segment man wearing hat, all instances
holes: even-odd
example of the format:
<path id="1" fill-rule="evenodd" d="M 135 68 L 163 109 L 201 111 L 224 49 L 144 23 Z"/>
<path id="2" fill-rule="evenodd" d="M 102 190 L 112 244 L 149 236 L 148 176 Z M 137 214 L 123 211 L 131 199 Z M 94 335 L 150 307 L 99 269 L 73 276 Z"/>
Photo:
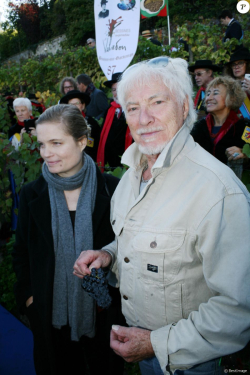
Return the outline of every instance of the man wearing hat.
<path id="1" fill-rule="evenodd" d="M 246 93 L 246 97 L 244 101 L 239 110 L 243 117 L 250 119 L 250 53 L 249 49 L 245 47 L 241 47 L 236 50 L 230 57 L 230 61 L 225 64 L 224 73 L 226 75 L 228 75 L 235 79 L 240 81 L 243 89 Z"/>
<path id="2" fill-rule="evenodd" d="M 205 115 L 205 109 L 204 105 L 205 91 L 207 86 L 213 79 L 214 78 L 213 73 L 219 71 L 219 67 L 217 65 L 213 65 L 212 61 L 210 60 L 197 60 L 194 65 L 193 65 L 188 68 L 191 73 L 193 73 L 195 80 L 197 86 L 200 87 L 198 91 L 194 100 L 194 104 L 197 112 L 200 112 L 200 115 Z"/>
<path id="3" fill-rule="evenodd" d="M 99 18 L 105 18 L 109 16 L 109 10 L 106 9 L 106 3 L 109 1 L 105 0 L 101 0 L 101 4 L 102 10 L 99 14 Z"/>
<path id="4" fill-rule="evenodd" d="M 148 30 L 146 30 L 142 32 L 142 36 L 146 38 L 146 39 L 151 41 L 154 44 L 159 46 L 163 46 L 162 45 L 158 40 L 153 38 L 153 34 Z"/>
<path id="5" fill-rule="evenodd" d="M 90 116 L 86 116 L 85 112 L 86 108 L 90 101 L 90 96 L 85 93 L 81 92 L 78 90 L 72 90 L 67 92 L 65 96 L 60 99 L 60 104 L 70 104 L 76 106 L 81 112 L 90 128 L 90 133 L 85 151 L 89 156 L 91 156 L 94 161 L 96 161 L 97 150 L 98 148 L 101 130 L 98 124 L 95 119 Z"/>
<path id="6" fill-rule="evenodd" d="M 96 47 L 96 43 L 95 39 L 91 38 L 88 38 L 86 43 L 87 45 L 90 49 L 94 49 Z"/>
<path id="7" fill-rule="evenodd" d="M 127 148 L 131 145 L 132 141 L 132 137 L 129 129 L 127 125 L 124 113 L 118 101 L 117 96 L 117 85 L 120 77 L 122 73 L 114 73 L 111 80 L 105 81 L 104 84 L 106 87 L 111 88 L 113 96 L 113 100 L 104 118 L 100 139 L 99 145 L 97 153 L 97 162 L 100 167 L 102 172 L 104 172 L 104 166 L 108 163 L 111 168 L 115 168 L 121 165 L 120 160 L 122 155 Z"/>

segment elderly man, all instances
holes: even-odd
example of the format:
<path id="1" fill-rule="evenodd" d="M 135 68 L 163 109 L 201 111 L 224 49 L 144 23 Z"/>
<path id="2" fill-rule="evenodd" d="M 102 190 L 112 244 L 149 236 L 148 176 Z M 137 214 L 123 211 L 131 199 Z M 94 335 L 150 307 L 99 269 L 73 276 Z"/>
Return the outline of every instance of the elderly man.
<path id="1" fill-rule="evenodd" d="M 79 74 L 76 79 L 78 90 L 89 95 L 90 97 L 90 102 L 88 106 L 87 105 L 86 115 L 89 116 L 99 119 L 104 116 L 104 114 L 107 109 L 109 105 L 108 100 L 104 92 L 96 88 L 93 83 L 91 79 L 88 75 L 84 74 Z"/>
<path id="2" fill-rule="evenodd" d="M 192 100 L 192 84 L 185 60 L 161 57 L 127 68 L 118 86 L 118 98 L 125 111 L 127 121 L 135 141 L 126 151 L 121 161 L 130 167 L 121 180 L 112 199 L 111 221 L 116 237 L 115 241 L 98 251 L 90 250 L 81 254 L 74 266 L 74 274 L 83 278 L 91 269 L 110 265 L 117 271 L 122 299 L 122 310 L 129 327 L 113 326 L 111 333 L 111 347 L 127 361 L 140 361 L 141 374 L 146 375 L 161 375 L 175 371 L 175 375 L 212 374 L 222 374 L 221 357 L 237 351 L 246 345 L 250 337 L 250 296 L 249 285 L 250 197 L 244 185 L 235 177 L 234 173 L 199 146 L 189 134 L 196 116 Z"/>
<path id="3" fill-rule="evenodd" d="M 205 104 L 204 106 L 205 93 L 207 85 L 214 79 L 213 73 L 218 71 L 220 70 L 218 66 L 213 64 L 211 60 L 197 60 L 194 65 L 188 67 L 189 70 L 194 76 L 196 84 L 199 88 L 199 89 L 195 97 L 194 102 L 195 108 L 198 114 L 200 111 L 200 116 L 204 117 L 205 111 Z"/>

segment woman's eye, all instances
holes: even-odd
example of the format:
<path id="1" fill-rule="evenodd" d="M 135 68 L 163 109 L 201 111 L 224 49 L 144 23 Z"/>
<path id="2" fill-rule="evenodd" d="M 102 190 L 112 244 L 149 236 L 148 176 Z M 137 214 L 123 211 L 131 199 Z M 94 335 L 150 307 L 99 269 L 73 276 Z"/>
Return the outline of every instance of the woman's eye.
<path id="1" fill-rule="evenodd" d="M 54 145 L 61 145 L 61 143 L 59 142 L 53 142 Z"/>

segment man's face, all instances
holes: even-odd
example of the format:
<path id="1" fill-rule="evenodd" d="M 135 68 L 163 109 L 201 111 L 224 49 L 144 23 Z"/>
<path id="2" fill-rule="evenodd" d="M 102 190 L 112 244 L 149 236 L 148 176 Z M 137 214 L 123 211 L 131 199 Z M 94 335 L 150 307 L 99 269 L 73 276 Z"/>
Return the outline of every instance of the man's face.
<path id="1" fill-rule="evenodd" d="M 65 80 L 63 87 L 64 92 L 65 94 L 70 91 L 74 89 L 74 86 L 70 83 L 72 82 L 66 81 Z"/>
<path id="2" fill-rule="evenodd" d="M 68 102 L 68 104 L 74 105 L 75 106 L 82 112 L 85 108 L 85 103 L 82 103 L 80 99 L 78 98 L 72 98 L 74 99 L 70 99 Z"/>
<path id="3" fill-rule="evenodd" d="M 116 102 L 118 100 L 117 95 L 117 83 L 114 83 L 111 87 L 113 98 Z"/>
<path id="4" fill-rule="evenodd" d="M 126 119 L 130 129 L 133 138 L 138 145 L 141 152 L 146 155 L 159 155 L 166 145 L 174 136 L 182 126 L 188 114 L 188 103 L 187 99 L 182 107 L 163 83 L 159 81 L 152 80 L 148 86 L 139 87 L 137 86 L 133 87 L 126 96 Z"/>
<path id="5" fill-rule="evenodd" d="M 101 8 L 102 6 L 102 11 L 105 12 L 106 8 L 106 4 L 102 4 Z"/>
<path id="6" fill-rule="evenodd" d="M 200 69 L 195 69 L 194 72 L 195 80 L 198 87 L 202 87 L 200 86 L 206 87 L 207 85 L 211 80 L 212 74 L 213 73 L 212 70 L 207 70 L 203 68 L 198 68 Z"/>
<path id="7" fill-rule="evenodd" d="M 79 91 L 84 92 L 87 90 L 87 85 L 86 85 L 82 83 L 78 83 L 77 81 L 77 87 Z"/>
<path id="8" fill-rule="evenodd" d="M 221 18 L 220 21 L 221 25 L 227 26 L 230 21 L 230 20 L 227 16 L 225 19 Z"/>

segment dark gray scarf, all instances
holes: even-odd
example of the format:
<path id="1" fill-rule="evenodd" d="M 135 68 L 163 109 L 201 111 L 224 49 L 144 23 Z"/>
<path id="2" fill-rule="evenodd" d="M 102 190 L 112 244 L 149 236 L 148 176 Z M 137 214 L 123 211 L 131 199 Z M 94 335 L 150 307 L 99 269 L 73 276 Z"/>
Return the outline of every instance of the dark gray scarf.
<path id="1" fill-rule="evenodd" d="M 42 169 L 43 176 L 48 184 L 50 202 L 52 219 L 52 230 L 54 243 L 55 261 L 55 268 L 53 298 L 52 324 L 57 328 L 68 324 L 71 328 L 71 340 L 78 341 L 82 335 L 93 337 L 95 333 L 95 302 L 81 287 L 81 279 L 73 275 L 73 266 L 81 251 L 93 249 L 93 239 L 92 216 L 95 204 L 97 185 L 96 168 L 94 162 L 88 155 L 84 154 L 84 164 L 80 171 L 73 176 L 64 178 L 50 172 L 45 162 Z M 81 190 L 77 205 L 74 232 L 73 230 L 69 212 L 64 194 L 65 190 L 74 190 L 81 187 Z"/>

